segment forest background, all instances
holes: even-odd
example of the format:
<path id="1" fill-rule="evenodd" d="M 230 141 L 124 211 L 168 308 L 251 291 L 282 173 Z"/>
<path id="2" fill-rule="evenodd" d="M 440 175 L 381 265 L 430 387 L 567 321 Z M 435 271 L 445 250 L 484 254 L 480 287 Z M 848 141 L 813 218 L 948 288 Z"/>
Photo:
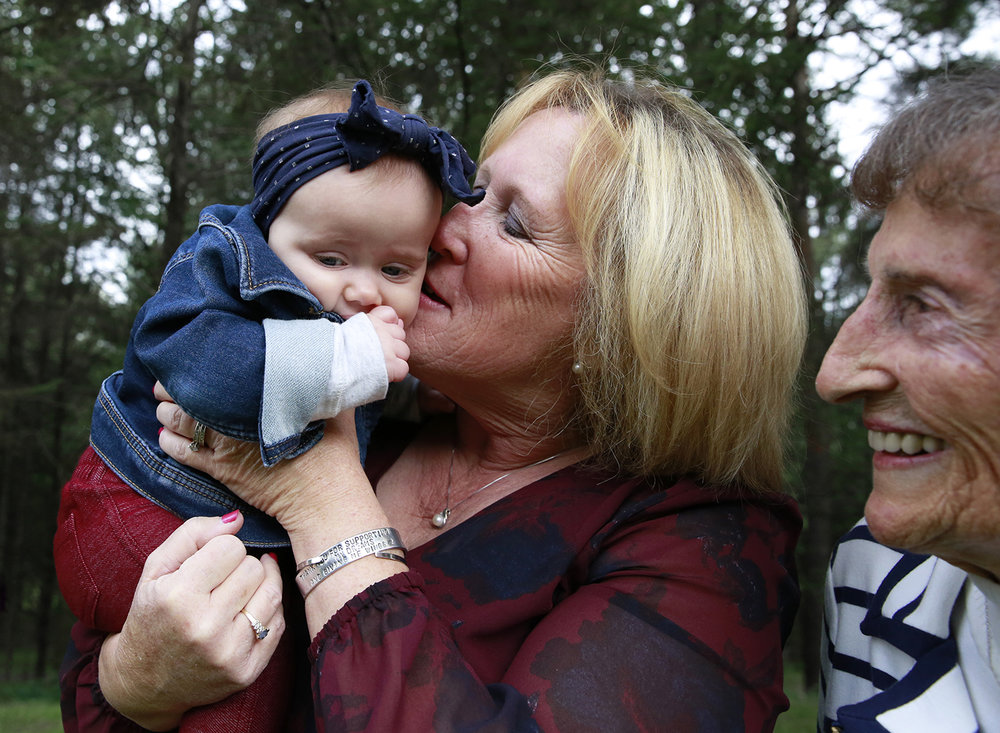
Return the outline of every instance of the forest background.
<path id="1" fill-rule="evenodd" d="M 1000 18 L 999 0 L 397 0 L 177 0 L 162 2 L 87 0 L 0 0 L 0 202 L 5 214 L 0 245 L 0 680 L 51 679 L 63 654 L 71 621 L 56 586 L 51 551 L 59 493 L 87 442 L 92 405 L 102 378 L 119 367 L 133 315 L 156 286 L 163 264 L 193 228 L 203 205 L 249 201 L 251 141 L 258 118 L 290 97 L 336 79 L 372 78 L 391 97 L 454 133 L 473 153 L 494 109 L 513 89 L 541 67 L 590 58 L 617 75 L 653 74 L 680 86 L 734 129 L 764 162 L 783 191 L 812 296 L 810 337 L 803 372 L 788 485 L 800 501 L 806 524 L 797 555 L 804 596 L 787 656 L 803 669 L 807 685 L 816 684 L 823 574 L 832 543 L 861 515 L 870 480 L 870 454 L 857 409 L 821 404 L 812 387 L 818 364 L 837 327 L 866 291 L 860 261 L 877 222 L 857 216 L 845 189 L 849 166 L 836 113 L 874 88 L 879 96 L 846 121 L 866 129 L 934 74 L 980 63 L 962 44 L 975 30 Z"/>

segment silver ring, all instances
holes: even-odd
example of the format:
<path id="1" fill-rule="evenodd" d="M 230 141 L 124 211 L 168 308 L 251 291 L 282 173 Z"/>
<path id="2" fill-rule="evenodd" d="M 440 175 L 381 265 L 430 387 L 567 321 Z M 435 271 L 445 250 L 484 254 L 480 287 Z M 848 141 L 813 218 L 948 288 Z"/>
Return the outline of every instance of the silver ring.
<path id="1" fill-rule="evenodd" d="M 269 628 L 265 626 L 255 617 L 245 609 L 241 610 L 241 612 L 248 620 L 251 625 L 257 640 L 263 640 L 269 634 Z"/>
<path id="2" fill-rule="evenodd" d="M 189 445 L 189 449 L 193 452 L 198 452 L 201 447 L 205 445 L 205 439 L 206 425 L 200 422 L 196 422 L 194 432 L 193 439 Z"/>

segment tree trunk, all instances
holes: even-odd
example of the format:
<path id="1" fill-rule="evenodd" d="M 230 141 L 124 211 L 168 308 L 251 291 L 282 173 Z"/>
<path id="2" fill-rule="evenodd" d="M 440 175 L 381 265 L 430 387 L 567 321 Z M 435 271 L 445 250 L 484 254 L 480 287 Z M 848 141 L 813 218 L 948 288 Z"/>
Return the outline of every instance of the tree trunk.
<path id="1" fill-rule="evenodd" d="M 168 143 L 166 173 L 169 195 L 165 210 L 164 235 L 158 269 L 163 270 L 173 253 L 186 237 L 188 227 L 187 216 L 190 181 L 187 157 L 187 146 L 190 139 L 190 129 L 192 109 L 192 89 L 195 72 L 195 42 L 200 30 L 199 13 L 205 0 L 189 0 L 185 5 L 186 20 L 178 44 L 179 62 L 177 66 L 177 85 L 172 107 L 172 118 L 168 130 Z"/>
<path id="2" fill-rule="evenodd" d="M 808 204 L 812 179 L 808 167 L 817 156 L 810 146 L 811 126 L 809 122 L 810 86 L 807 64 L 808 52 L 797 55 L 803 61 L 792 73 L 789 85 L 792 91 L 790 117 L 792 126 L 790 176 L 792 187 L 786 199 L 796 242 L 804 270 L 809 308 L 809 331 L 802 371 L 801 410 L 804 422 L 806 453 L 803 467 L 800 500 L 804 515 L 808 518 L 798 550 L 802 599 L 798 619 L 805 686 L 811 690 L 818 683 L 820 631 L 822 620 L 822 595 L 826 564 L 830 549 L 829 475 L 827 449 L 830 443 L 825 423 L 820 419 L 822 404 L 815 392 L 814 380 L 827 345 L 823 323 L 823 309 L 815 294 L 816 267 Z M 787 4 L 786 27 L 787 42 L 790 49 L 812 42 L 798 35 L 799 19 L 797 4 L 793 1 Z"/>

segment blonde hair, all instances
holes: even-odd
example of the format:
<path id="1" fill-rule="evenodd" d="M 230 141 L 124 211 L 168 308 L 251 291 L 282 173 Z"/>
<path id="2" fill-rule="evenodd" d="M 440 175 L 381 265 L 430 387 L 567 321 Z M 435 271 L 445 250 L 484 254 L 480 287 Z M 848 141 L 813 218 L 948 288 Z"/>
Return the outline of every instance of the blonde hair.
<path id="1" fill-rule="evenodd" d="M 589 274 L 580 299 L 574 337 L 574 358 L 584 366 L 574 383 L 580 394 L 573 423 L 602 462 L 643 474 L 691 474 L 710 484 L 737 482 L 751 490 L 774 490 L 781 487 L 785 432 L 806 333 L 804 279 L 775 186 L 760 165 L 733 133 L 681 92 L 648 79 L 631 83 L 608 80 L 596 71 L 553 72 L 522 89 L 500 109 L 484 140 L 482 158 L 488 157 L 531 113 L 551 107 L 567 108 L 583 116 L 583 130 L 572 157 L 566 186 L 570 217 Z"/>
<path id="2" fill-rule="evenodd" d="M 353 84 L 343 83 L 332 83 L 297 97 L 282 105 L 269 111 L 258 123 L 254 140 L 255 147 L 271 131 L 306 117 L 323 114 L 346 113 L 350 106 Z M 386 106 L 383 99 L 377 99 L 378 104 Z"/>

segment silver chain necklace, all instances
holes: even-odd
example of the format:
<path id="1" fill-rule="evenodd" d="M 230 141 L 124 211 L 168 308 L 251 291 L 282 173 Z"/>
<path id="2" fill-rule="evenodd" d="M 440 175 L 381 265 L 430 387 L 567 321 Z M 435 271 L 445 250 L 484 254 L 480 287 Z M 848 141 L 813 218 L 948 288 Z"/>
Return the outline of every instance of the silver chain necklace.
<path id="1" fill-rule="evenodd" d="M 438 530 L 444 528 L 448 522 L 451 512 L 476 495 L 519 470 L 529 469 L 550 461 L 564 454 L 567 451 L 563 451 L 535 462 L 529 465 L 508 472 L 492 480 L 474 491 L 466 497 L 452 506 L 450 502 L 450 495 L 455 453 L 455 446 L 452 447 L 446 494 L 446 505 L 444 509 L 434 514 L 430 521 L 431 525 Z"/>

